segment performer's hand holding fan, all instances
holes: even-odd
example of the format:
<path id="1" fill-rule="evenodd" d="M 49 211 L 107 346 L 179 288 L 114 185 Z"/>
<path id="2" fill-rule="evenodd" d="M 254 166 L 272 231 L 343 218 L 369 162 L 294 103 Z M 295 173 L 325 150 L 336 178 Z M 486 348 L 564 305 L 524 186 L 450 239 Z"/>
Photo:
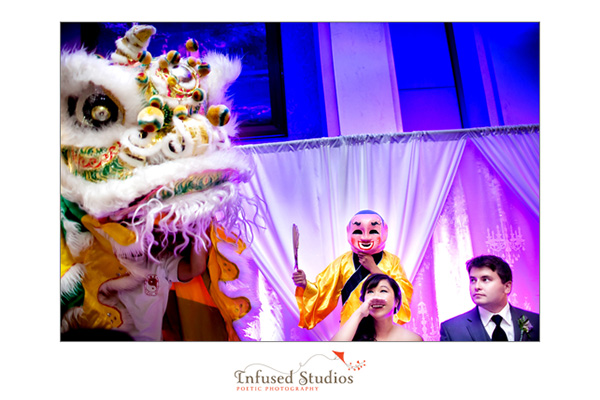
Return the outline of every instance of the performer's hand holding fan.
<path id="1" fill-rule="evenodd" d="M 299 287 L 306 288 L 307 284 L 305 272 L 298 268 L 298 258 L 299 236 L 299 231 L 297 226 L 294 223 L 292 229 L 293 242 L 294 262 L 295 262 L 294 269 L 292 276 L 293 281 L 295 285 Z"/>
<path id="2" fill-rule="evenodd" d="M 296 271 L 298 268 L 298 257 L 299 237 L 299 232 L 298 228 L 296 224 L 293 224 L 292 230 L 293 242 L 293 248 L 295 265 L 294 268 Z"/>

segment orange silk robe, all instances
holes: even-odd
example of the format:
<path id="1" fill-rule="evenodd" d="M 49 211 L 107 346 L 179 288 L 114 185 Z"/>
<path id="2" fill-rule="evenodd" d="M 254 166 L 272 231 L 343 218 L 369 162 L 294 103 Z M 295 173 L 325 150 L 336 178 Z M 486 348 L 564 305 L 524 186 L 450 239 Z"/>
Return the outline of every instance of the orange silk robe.
<path id="1" fill-rule="evenodd" d="M 336 307 L 345 282 L 356 272 L 353 262 L 353 253 L 349 251 L 335 260 L 323 271 L 316 278 L 315 283 L 307 282 L 306 288 L 297 287 L 295 294 L 300 313 L 299 327 L 311 329 L 328 316 Z M 403 324 L 409 321 L 411 317 L 410 304 L 413 291 L 412 285 L 408 279 L 398 257 L 384 250 L 382 259 L 377 265 L 380 270 L 394 279 L 400 286 L 402 293 L 402 306 L 394 318 L 395 323 Z M 343 325 L 352 314 L 361 304 L 360 297 L 362 281 L 353 291 L 346 302 L 342 307 L 340 324 Z"/>

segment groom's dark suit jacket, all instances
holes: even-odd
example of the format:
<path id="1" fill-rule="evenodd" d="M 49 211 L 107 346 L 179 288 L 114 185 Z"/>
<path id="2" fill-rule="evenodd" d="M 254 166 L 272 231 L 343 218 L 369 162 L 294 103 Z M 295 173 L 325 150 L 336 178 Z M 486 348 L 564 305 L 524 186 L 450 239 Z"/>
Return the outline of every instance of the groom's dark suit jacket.
<path id="1" fill-rule="evenodd" d="M 442 323 L 440 329 L 440 341 L 491 341 L 490 337 L 486 331 L 481 321 L 480 315 L 477 306 L 475 308 L 465 313 L 450 319 Z M 528 319 L 534 327 L 530 330 L 529 337 L 523 333 L 523 341 L 539 341 L 539 314 L 517 308 L 511 305 L 510 308 L 514 330 L 514 341 L 521 341 L 521 333 L 518 321 L 523 315 Z"/>

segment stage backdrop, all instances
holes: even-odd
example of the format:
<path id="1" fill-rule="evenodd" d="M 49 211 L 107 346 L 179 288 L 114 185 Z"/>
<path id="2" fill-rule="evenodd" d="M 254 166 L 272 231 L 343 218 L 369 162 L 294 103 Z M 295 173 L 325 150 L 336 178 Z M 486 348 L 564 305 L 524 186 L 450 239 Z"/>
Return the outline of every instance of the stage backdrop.
<path id="1" fill-rule="evenodd" d="M 261 292 L 264 307 L 260 330 L 262 340 L 308 341 L 329 339 L 338 330 L 340 306 L 313 330 L 298 329 L 298 313 L 291 276 L 293 269 L 292 224 L 298 225 L 300 233 L 299 264 L 311 281 L 334 259 L 349 250 L 345 227 L 352 216 L 361 209 L 372 209 L 381 214 L 390 227 L 386 250 L 398 255 L 415 289 L 411 305 L 412 319 L 406 326 L 428 340 L 439 340 L 439 323 L 474 307 L 470 299 L 465 261 L 476 255 L 493 254 L 503 257 L 513 268 L 513 289 L 509 300 L 515 305 L 539 313 L 539 125 L 461 130 L 349 136 L 261 145 L 239 146 L 256 162 L 256 175 L 243 189 L 246 195 L 259 198 L 263 229 L 257 231 L 249 251 L 261 270 L 264 288 Z"/>

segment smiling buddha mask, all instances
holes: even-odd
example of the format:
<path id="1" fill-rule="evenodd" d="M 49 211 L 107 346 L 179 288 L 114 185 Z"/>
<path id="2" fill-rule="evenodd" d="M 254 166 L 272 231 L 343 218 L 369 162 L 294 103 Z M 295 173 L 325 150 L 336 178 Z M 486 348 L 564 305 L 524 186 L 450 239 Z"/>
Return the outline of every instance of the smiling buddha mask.
<path id="1" fill-rule="evenodd" d="M 363 210 L 354 215 L 347 226 L 347 234 L 348 240 L 354 253 L 361 253 L 373 255 L 378 253 L 384 250 L 385 244 L 388 234 L 388 226 L 380 215 L 373 211 L 369 210 Z"/>

